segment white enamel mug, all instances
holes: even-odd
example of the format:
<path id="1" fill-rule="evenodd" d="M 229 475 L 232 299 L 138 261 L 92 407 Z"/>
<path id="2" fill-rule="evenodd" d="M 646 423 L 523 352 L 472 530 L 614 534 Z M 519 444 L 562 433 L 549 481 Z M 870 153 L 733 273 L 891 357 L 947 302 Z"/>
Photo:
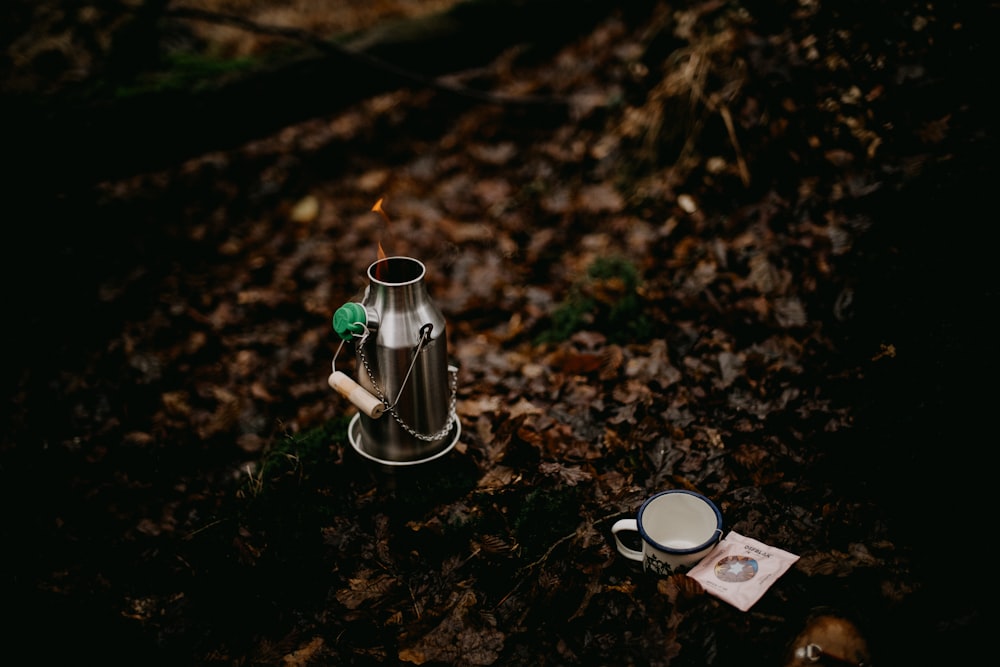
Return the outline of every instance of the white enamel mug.
<path id="1" fill-rule="evenodd" d="M 636 519 L 621 519 L 611 527 L 619 553 L 632 560 L 642 562 L 645 571 L 664 576 L 687 572 L 706 556 L 718 543 L 723 533 L 723 520 L 720 510 L 710 499 L 698 493 L 685 490 L 666 490 L 658 493 L 648 498 L 639 509 Z M 623 532 L 637 532 L 641 538 L 642 550 L 635 550 L 625 545 L 618 535 Z"/>

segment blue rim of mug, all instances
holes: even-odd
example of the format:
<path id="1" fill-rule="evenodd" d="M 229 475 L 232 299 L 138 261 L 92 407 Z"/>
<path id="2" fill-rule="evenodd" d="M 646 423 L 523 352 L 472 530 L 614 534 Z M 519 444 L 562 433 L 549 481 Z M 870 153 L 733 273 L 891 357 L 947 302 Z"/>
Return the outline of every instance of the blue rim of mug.
<path id="1" fill-rule="evenodd" d="M 643 503 L 638 512 L 636 524 L 642 539 L 659 550 L 669 553 L 682 555 L 696 553 L 705 549 L 718 541 L 723 532 L 723 521 L 721 512 L 712 500 L 700 493 L 681 489 L 673 489 L 659 492 L 650 497 Z M 647 534 L 642 525 L 642 515 L 649 504 L 658 498 L 668 494 L 683 494 L 695 497 L 706 503 L 713 511 L 716 517 L 716 530 L 710 538 L 698 546 L 681 549 L 665 546 L 657 542 Z"/>

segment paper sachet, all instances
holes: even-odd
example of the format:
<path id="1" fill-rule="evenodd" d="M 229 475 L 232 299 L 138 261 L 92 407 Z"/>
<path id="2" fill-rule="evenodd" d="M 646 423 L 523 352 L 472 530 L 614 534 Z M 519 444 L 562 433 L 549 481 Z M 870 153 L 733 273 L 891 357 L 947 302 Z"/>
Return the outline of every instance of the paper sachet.
<path id="1" fill-rule="evenodd" d="M 798 560 L 799 556 L 731 531 L 707 556 L 688 572 L 688 576 L 698 581 L 708 593 L 734 606 L 742 611 L 746 611 L 761 598 L 766 591 Z"/>

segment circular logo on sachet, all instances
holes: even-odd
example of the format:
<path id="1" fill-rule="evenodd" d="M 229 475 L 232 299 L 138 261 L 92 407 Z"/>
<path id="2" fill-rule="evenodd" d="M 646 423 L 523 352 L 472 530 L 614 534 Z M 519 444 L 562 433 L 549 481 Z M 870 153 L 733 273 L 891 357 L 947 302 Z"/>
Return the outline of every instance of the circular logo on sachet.
<path id="1" fill-rule="evenodd" d="M 758 570 L 758 565 L 755 559 L 745 556 L 729 556 L 722 559 L 715 565 L 714 572 L 716 577 L 721 580 L 727 582 L 742 582 L 747 581 L 754 577 Z"/>

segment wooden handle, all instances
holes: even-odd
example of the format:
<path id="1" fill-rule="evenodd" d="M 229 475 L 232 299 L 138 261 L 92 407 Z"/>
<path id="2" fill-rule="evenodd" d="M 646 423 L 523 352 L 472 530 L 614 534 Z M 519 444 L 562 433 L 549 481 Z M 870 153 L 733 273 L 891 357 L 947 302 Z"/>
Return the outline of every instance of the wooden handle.
<path id="1" fill-rule="evenodd" d="M 383 403 L 348 376 L 340 371 L 334 371 L 328 378 L 329 385 L 350 402 L 371 418 L 378 419 L 384 413 L 385 407 Z"/>

